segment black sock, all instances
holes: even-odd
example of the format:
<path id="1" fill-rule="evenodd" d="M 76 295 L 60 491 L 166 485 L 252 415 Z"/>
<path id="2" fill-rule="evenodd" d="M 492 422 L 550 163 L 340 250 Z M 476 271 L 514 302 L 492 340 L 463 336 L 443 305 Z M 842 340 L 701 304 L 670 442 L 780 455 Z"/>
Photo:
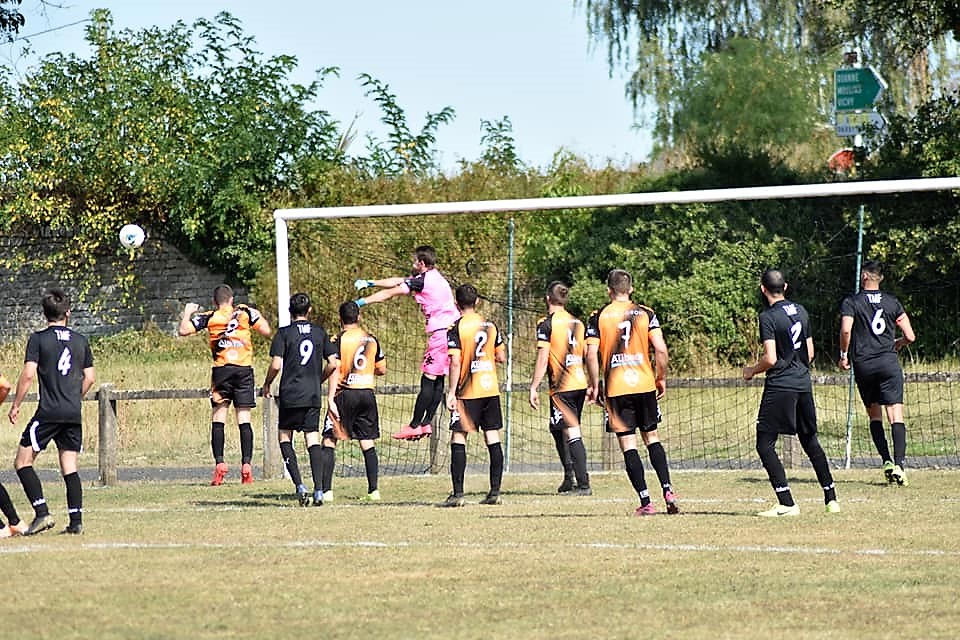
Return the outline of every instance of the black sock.
<path id="1" fill-rule="evenodd" d="M 906 437 L 906 431 L 905 424 L 901 422 L 891 424 L 892 437 L 893 441 L 894 455 L 893 462 L 903 468 L 905 465 Z"/>
<path id="2" fill-rule="evenodd" d="M 577 437 L 567 442 L 577 482 L 578 488 L 589 488 L 590 484 L 589 475 L 587 471 L 587 459 L 585 447 L 581 437 Z"/>
<path id="3" fill-rule="evenodd" d="M 66 487 L 66 498 L 68 510 L 69 521 L 71 525 L 80 525 L 82 522 L 82 485 L 78 471 L 62 476 Z"/>
<path id="4" fill-rule="evenodd" d="M 416 399 L 414 408 L 413 417 L 410 423 L 411 426 L 416 427 L 425 424 L 433 424 L 437 409 L 443 400 L 444 376 L 438 376 L 433 379 L 428 378 L 425 374 L 421 375 L 420 390 Z"/>
<path id="5" fill-rule="evenodd" d="M 466 445 L 451 442 L 451 458 L 450 469 L 453 489 L 453 493 L 457 495 L 463 495 L 464 491 L 464 478 L 466 466 Z"/>
<path id="6" fill-rule="evenodd" d="M 630 449 L 623 452 L 623 456 L 627 475 L 630 480 L 633 487 L 640 498 L 642 507 L 651 502 L 646 484 L 643 465 L 638 452 L 636 449 Z"/>
<path id="7" fill-rule="evenodd" d="M 662 444 L 658 441 L 648 445 L 647 448 L 651 464 L 654 468 L 663 491 L 664 492 L 671 490 L 671 483 L 666 454 Z"/>
<path id="8" fill-rule="evenodd" d="M 323 448 L 321 444 L 316 444 L 308 447 L 308 455 L 309 455 L 311 471 L 314 483 L 314 492 L 318 491 L 322 491 L 323 464 L 322 459 L 323 456 L 322 451 Z"/>
<path id="9" fill-rule="evenodd" d="M 11 524 L 16 524 L 20 522 L 20 519 L 16 509 L 5 487 L 0 482 L 0 510 L 6 518 Z"/>
<path id="10" fill-rule="evenodd" d="M 299 468 L 297 457 L 293 443 L 292 441 L 279 442 L 279 446 L 285 467 L 288 472 L 295 487 L 299 487 L 302 483 L 302 479 Z"/>
<path id="11" fill-rule="evenodd" d="M 363 455 L 368 485 L 368 493 L 378 490 L 378 483 L 379 467 L 377 451 L 375 447 L 362 451 Z"/>
<path id="12" fill-rule="evenodd" d="M 883 462 L 892 461 L 890 454 L 888 444 L 885 434 L 882 421 L 876 421 L 870 420 L 870 432 L 876 448 Z"/>
<path id="13" fill-rule="evenodd" d="M 504 458 L 503 449 L 501 443 L 496 443 L 487 445 L 490 461 L 489 475 L 490 491 L 491 495 L 500 493 L 504 462 Z"/>
<path id="14" fill-rule="evenodd" d="M 250 464 L 252 460 L 254 443 L 254 439 L 252 427 L 250 423 L 241 423 L 239 425 L 241 456 L 241 460 L 242 464 Z"/>
<path id="15" fill-rule="evenodd" d="M 225 445 L 224 424 L 223 422 L 212 422 L 211 429 L 211 445 L 213 456 L 217 464 L 224 462 L 224 449 Z"/>
<path id="16" fill-rule="evenodd" d="M 322 476 L 321 481 L 323 492 L 332 491 L 332 483 L 335 467 L 335 451 L 334 447 L 323 446 L 321 450 L 322 462 Z"/>
<path id="17" fill-rule="evenodd" d="M 818 481 L 824 492 L 824 502 L 827 503 L 836 499 L 836 494 L 834 482 L 827 458 L 817 438 L 816 433 L 808 436 L 799 436 L 801 445 L 811 462 L 816 474 Z"/>
<path id="18" fill-rule="evenodd" d="M 432 394 L 426 410 L 423 424 L 433 424 L 436 417 L 436 413 L 444 398 L 444 376 L 441 375 L 432 380 Z"/>
<path id="19" fill-rule="evenodd" d="M 432 380 L 428 378 L 425 374 L 421 374 L 420 389 L 416 398 L 410 425 L 416 427 L 426 422 L 427 407 L 432 399 Z"/>
<path id="20" fill-rule="evenodd" d="M 41 482 L 32 466 L 27 466 L 17 470 L 17 474 L 20 480 L 26 495 L 31 504 L 37 517 L 49 515 L 49 510 L 43 494 Z"/>
<path id="21" fill-rule="evenodd" d="M 769 481 L 775 492 L 779 503 L 784 506 L 794 506 L 792 495 L 788 485 L 784 468 L 776 452 L 776 443 L 779 435 L 757 429 L 757 437 L 756 450 L 767 473 Z"/>
<path id="22" fill-rule="evenodd" d="M 551 430 L 550 433 L 554 440 L 556 449 L 564 471 L 564 477 L 572 479 L 574 476 L 574 465 L 564 432 L 561 430 Z"/>

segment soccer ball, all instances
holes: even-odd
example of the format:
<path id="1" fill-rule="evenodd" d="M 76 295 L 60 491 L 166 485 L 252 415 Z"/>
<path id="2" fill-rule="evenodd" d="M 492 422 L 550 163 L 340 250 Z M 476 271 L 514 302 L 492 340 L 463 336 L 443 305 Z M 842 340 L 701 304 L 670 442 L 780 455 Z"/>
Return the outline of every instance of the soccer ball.
<path id="1" fill-rule="evenodd" d="M 129 249 L 139 248 L 145 240 L 145 232 L 141 227 L 135 224 L 126 224 L 121 229 L 119 233 L 119 239 L 122 246 Z"/>

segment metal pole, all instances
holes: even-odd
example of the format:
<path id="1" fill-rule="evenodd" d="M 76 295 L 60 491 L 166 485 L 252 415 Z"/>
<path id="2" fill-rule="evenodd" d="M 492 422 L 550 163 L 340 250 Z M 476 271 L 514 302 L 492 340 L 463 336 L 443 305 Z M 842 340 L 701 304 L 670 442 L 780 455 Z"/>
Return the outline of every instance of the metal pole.
<path id="1" fill-rule="evenodd" d="M 848 394 L 848 407 L 846 429 L 845 460 L 845 469 L 850 469 L 851 465 L 852 433 L 852 424 L 854 409 L 855 395 L 855 384 L 853 367 L 852 365 L 849 373 Z M 860 274 L 862 263 L 863 232 L 865 208 L 862 203 L 859 208 L 855 279 L 855 287 L 854 292 L 858 294 L 860 285 Z"/>
<path id="2" fill-rule="evenodd" d="M 507 351 L 506 384 L 505 440 L 504 465 L 505 470 L 509 471 L 511 456 L 511 431 L 513 368 L 513 321 L 514 311 L 513 306 L 515 222 L 512 216 L 509 221 L 507 296 Z"/>

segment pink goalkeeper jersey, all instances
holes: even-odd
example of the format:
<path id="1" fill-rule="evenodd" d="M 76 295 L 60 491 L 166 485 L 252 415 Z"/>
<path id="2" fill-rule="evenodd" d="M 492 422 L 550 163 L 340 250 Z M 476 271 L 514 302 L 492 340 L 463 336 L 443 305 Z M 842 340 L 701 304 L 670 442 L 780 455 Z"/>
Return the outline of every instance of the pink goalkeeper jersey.
<path id="1" fill-rule="evenodd" d="M 445 330 L 459 318 L 460 314 L 456 307 L 453 295 L 448 282 L 436 269 L 430 269 L 425 272 L 411 277 L 405 278 L 403 284 L 421 306 L 426 320 L 425 332 L 430 333 L 439 330 Z"/>

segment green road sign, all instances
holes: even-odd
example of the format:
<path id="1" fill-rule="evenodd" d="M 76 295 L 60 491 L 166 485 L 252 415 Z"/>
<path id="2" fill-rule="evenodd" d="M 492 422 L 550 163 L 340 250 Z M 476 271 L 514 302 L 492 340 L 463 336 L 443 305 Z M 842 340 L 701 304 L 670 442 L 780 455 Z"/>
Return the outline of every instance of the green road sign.
<path id="1" fill-rule="evenodd" d="M 835 110 L 839 112 L 869 109 L 876 103 L 886 86 L 885 81 L 871 68 L 844 68 L 835 70 Z"/>

